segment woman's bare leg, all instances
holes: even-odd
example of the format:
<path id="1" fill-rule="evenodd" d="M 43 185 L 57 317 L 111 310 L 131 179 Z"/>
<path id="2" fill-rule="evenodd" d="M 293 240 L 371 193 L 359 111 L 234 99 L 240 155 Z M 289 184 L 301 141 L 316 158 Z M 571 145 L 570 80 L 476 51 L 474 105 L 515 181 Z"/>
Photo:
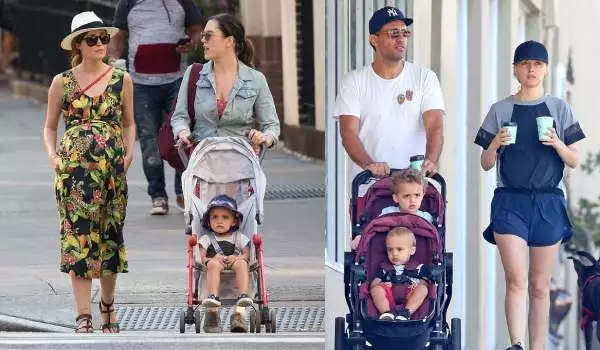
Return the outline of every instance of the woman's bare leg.
<path id="1" fill-rule="evenodd" d="M 105 304 L 112 304 L 114 301 L 114 297 L 117 277 L 117 273 L 109 276 L 103 276 L 100 278 L 101 292 L 101 301 Z M 113 311 L 108 314 L 105 313 L 101 315 L 104 323 L 117 323 L 116 312 Z M 103 331 L 106 333 L 116 333 L 117 329 L 112 328 Z M 102 305 L 102 310 L 107 311 L 106 307 Z M 107 309 L 114 309 L 114 304 Z"/>
<path id="2" fill-rule="evenodd" d="M 73 271 L 71 271 L 70 274 L 74 296 L 75 297 L 76 307 L 78 315 L 85 314 L 91 314 L 91 292 L 92 280 L 83 278 L 77 277 Z"/>
<path id="3" fill-rule="evenodd" d="M 77 315 L 87 314 L 91 314 L 91 289 L 92 283 L 91 279 L 88 279 L 77 277 L 72 270 L 69 274 L 71 278 L 73 292 L 75 300 L 76 305 Z M 82 324 L 78 323 L 77 327 L 79 332 L 79 329 L 85 330 Z"/>
<path id="4" fill-rule="evenodd" d="M 554 245 L 545 247 L 530 247 L 529 289 L 530 302 L 529 319 L 529 338 L 531 350 L 544 350 L 549 327 L 550 290 L 551 276 L 557 260 L 557 256 L 560 243 Z"/>
<path id="5" fill-rule="evenodd" d="M 510 234 L 503 234 L 493 233 L 500 255 L 505 274 L 506 285 L 505 304 L 505 311 L 508 329 L 512 345 L 519 343 L 524 344 L 526 326 L 527 304 L 527 268 L 528 247 L 526 241 L 516 235 Z"/>

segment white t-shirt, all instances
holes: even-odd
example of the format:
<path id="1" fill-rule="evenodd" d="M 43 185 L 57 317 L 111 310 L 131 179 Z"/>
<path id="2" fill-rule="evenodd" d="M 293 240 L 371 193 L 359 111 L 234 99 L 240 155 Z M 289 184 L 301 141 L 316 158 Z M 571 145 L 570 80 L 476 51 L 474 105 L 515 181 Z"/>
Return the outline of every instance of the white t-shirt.
<path id="1" fill-rule="evenodd" d="M 406 61 L 401 74 L 392 79 L 383 79 L 374 72 L 371 64 L 348 73 L 341 82 L 334 110 L 334 117 L 338 119 L 342 115 L 354 116 L 360 119 L 359 136 L 367 152 L 374 161 L 385 161 L 393 168 L 406 168 L 409 164 L 410 157 L 414 155 L 424 155 L 426 148 L 426 138 L 422 115 L 426 111 L 445 108 L 441 89 L 437 75 L 433 71 Z M 363 169 L 353 164 L 351 174 L 352 178 Z M 403 104 L 398 102 L 404 96 Z"/>

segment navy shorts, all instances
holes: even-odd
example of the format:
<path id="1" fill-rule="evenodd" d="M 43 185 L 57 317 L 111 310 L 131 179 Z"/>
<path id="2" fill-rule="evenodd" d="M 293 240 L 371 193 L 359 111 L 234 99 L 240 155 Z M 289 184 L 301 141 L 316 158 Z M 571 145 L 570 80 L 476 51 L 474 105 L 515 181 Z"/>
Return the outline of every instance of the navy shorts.
<path id="1" fill-rule="evenodd" d="M 570 239 L 572 235 L 572 227 L 568 215 L 565 197 L 560 189 L 545 191 L 533 191 L 499 188 L 495 191 L 491 206 L 491 217 L 490 224 L 483 234 L 484 238 L 491 243 L 495 245 L 494 232 L 501 234 L 514 234 L 524 239 L 530 247 L 539 247 L 550 246 L 560 241 L 564 242 Z"/>

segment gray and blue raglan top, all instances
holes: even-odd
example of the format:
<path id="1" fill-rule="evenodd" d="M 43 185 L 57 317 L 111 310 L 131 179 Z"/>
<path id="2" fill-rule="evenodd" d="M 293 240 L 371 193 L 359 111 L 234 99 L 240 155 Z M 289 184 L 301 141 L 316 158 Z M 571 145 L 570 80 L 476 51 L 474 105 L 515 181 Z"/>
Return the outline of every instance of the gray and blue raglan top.
<path id="1" fill-rule="evenodd" d="M 528 190 L 548 189 L 562 187 L 562 181 L 564 169 L 564 163 L 554 148 L 542 144 L 538 139 L 538 135 L 536 118 L 540 116 L 551 116 L 554 120 L 554 126 L 558 136 L 567 146 L 586 138 L 569 105 L 562 99 L 549 95 L 545 95 L 534 101 L 518 101 L 512 96 L 499 101 L 492 105 L 479 130 L 474 142 L 484 149 L 488 147 L 505 122 L 515 122 L 517 126 L 517 134 L 515 144 L 499 148 L 497 159 L 497 171 L 498 187 L 514 188 Z"/>

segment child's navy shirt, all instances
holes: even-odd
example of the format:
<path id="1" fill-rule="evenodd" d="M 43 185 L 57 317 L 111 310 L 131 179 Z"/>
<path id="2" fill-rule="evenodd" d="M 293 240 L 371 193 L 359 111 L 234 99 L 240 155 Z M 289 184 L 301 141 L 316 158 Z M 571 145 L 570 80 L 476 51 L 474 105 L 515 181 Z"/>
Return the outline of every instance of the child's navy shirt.
<path id="1" fill-rule="evenodd" d="M 568 146 L 586 137 L 585 136 L 569 105 L 565 101 L 550 95 L 546 95 L 536 100 L 523 102 L 517 100 L 511 96 L 492 105 L 479 130 L 474 142 L 486 150 L 505 122 L 515 122 L 517 126 L 516 144 L 500 147 L 497 157 L 497 187 L 503 187 L 530 190 L 548 189 L 562 187 L 564 164 L 556 151 L 553 147 L 544 145 L 538 138 L 536 118 L 542 116 L 551 116 L 554 120 L 554 124 L 558 137 Z"/>

